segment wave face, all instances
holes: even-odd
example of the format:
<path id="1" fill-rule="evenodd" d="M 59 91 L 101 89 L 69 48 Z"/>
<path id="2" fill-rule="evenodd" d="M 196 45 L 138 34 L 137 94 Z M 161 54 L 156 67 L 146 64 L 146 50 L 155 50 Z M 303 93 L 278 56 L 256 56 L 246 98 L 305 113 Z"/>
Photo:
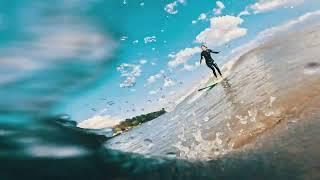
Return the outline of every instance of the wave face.
<path id="1" fill-rule="evenodd" d="M 320 141 L 318 129 L 320 113 L 320 62 L 319 57 L 320 43 L 320 25 L 315 25 L 295 32 L 289 33 L 285 36 L 275 38 L 241 56 L 234 65 L 228 77 L 222 82 L 211 89 L 193 93 L 177 106 L 175 110 L 125 134 L 114 138 L 106 143 L 105 147 L 117 150 L 142 154 L 150 156 L 156 156 L 189 160 L 199 160 L 213 162 L 232 157 L 242 161 L 257 161 L 262 160 L 266 167 L 273 166 L 280 169 L 289 167 L 297 170 L 298 177 L 305 176 L 309 178 L 319 177 L 317 161 L 319 157 L 317 149 Z M 291 176 L 293 172 L 280 172 Z M 228 168 L 223 164 L 223 168 Z"/>
<path id="2" fill-rule="evenodd" d="M 105 137 L 77 128 L 73 121 L 51 116 L 52 106 L 64 98 L 63 94 L 75 94 L 82 87 L 86 86 L 106 68 L 109 57 L 95 50 L 113 42 L 109 37 L 100 35 L 95 29 L 88 29 L 79 24 L 74 26 L 84 31 L 72 36 L 67 32 L 63 32 L 63 24 L 56 23 L 56 27 L 61 30 L 51 29 L 53 35 L 62 32 L 70 37 L 64 44 L 56 44 L 55 38 L 42 37 L 41 30 L 37 28 L 30 30 L 37 41 L 30 44 L 31 40 L 14 43 L 17 47 L 5 50 L 9 58 L 0 69 L 16 70 L 16 74 L 3 74 L 1 81 L 0 98 L 0 161 L 0 179 L 8 180 L 21 179 L 173 179 L 309 179 L 319 179 L 320 112 L 320 81 L 319 74 L 320 26 L 315 26 L 272 40 L 240 57 L 225 81 L 208 91 L 194 92 L 179 105 L 175 110 L 128 133 L 107 141 Z M 62 48 L 52 49 L 44 46 L 43 42 L 50 42 Z M 31 66 L 25 67 L 17 66 L 16 62 L 23 61 Z M 11 58 L 18 51 L 22 53 L 22 57 Z M 45 59 L 50 64 L 42 64 L 36 59 Z M 62 60 L 57 54 L 67 54 L 66 58 Z M 40 54 L 33 52 L 38 48 L 42 50 Z M 63 45 L 73 46 L 65 49 Z M 94 62 L 87 59 L 97 58 Z M 49 22 L 55 22 L 54 18 Z M 85 58 L 79 60 L 80 56 Z"/>

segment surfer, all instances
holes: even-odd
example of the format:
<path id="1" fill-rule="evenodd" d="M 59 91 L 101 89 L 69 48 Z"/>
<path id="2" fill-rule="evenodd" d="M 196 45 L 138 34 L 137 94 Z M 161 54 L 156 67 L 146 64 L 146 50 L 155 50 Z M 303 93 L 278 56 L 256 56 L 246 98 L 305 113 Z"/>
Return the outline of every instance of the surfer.
<path id="1" fill-rule="evenodd" d="M 207 66 L 212 70 L 215 77 L 217 78 L 217 73 L 216 75 L 215 69 L 217 70 L 221 77 L 222 77 L 222 75 L 219 68 L 212 58 L 210 53 L 218 54 L 219 52 L 212 51 L 212 50 L 207 48 L 205 45 L 201 45 L 201 49 L 202 49 L 201 55 L 200 64 L 202 63 L 202 59 L 204 58 Z"/>

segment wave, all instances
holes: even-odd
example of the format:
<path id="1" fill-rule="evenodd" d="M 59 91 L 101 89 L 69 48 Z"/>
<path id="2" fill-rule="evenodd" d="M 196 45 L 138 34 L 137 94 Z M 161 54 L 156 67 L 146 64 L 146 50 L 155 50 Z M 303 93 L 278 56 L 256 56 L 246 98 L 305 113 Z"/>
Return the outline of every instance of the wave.
<path id="1" fill-rule="evenodd" d="M 82 71 L 83 67 L 102 68 L 109 59 L 104 59 L 98 62 L 81 61 L 78 65 L 76 61 L 70 63 L 64 62 L 51 69 L 39 69 L 30 75 L 18 78 L 2 86 L 0 94 L 3 98 L 0 104 L 0 157 L 1 161 L 0 170 L 1 179 L 117 179 L 289 179 L 319 179 L 319 167 L 318 167 L 320 136 L 319 132 L 320 82 L 318 74 L 320 66 L 319 57 L 319 26 L 313 25 L 269 41 L 247 52 L 232 64 L 225 66 L 229 72 L 227 80 L 216 87 L 199 95 L 193 94 L 180 103 L 174 110 L 123 135 L 109 139 L 94 132 L 76 127 L 76 123 L 66 116 L 50 117 L 52 105 L 62 98 L 62 94 L 75 92 L 92 80 L 84 77 L 96 77 L 100 72 Z M 65 73 L 59 76 L 56 72 Z M 70 66 L 76 69 L 71 71 Z"/>
<path id="2" fill-rule="evenodd" d="M 266 144 L 270 144 L 266 139 L 271 140 L 282 148 L 279 149 L 270 145 L 275 151 L 285 151 L 294 148 L 296 144 L 304 144 L 300 139 L 292 140 L 287 135 L 288 139 L 276 140 L 279 134 L 291 133 L 290 130 L 294 131 L 306 123 L 317 123 L 313 116 L 318 117 L 319 103 L 319 78 L 317 74 L 320 66 L 317 56 L 319 48 L 318 40 L 319 36 L 319 24 L 313 24 L 281 37 L 277 37 L 266 42 L 242 55 L 231 67 L 230 75 L 217 87 L 199 94 L 195 92 L 188 97 L 173 111 L 124 135 L 119 136 L 107 142 L 106 147 L 118 150 L 156 156 L 168 156 L 191 160 L 203 160 L 218 159 L 248 149 L 254 149 L 258 146 L 269 148 Z M 305 153 L 313 148 L 300 150 L 299 159 Z M 312 136 L 306 137 L 300 134 L 312 142 L 319 141 Z M 289 140 L 296 143 L 295 144 L 280 146 Z"/>

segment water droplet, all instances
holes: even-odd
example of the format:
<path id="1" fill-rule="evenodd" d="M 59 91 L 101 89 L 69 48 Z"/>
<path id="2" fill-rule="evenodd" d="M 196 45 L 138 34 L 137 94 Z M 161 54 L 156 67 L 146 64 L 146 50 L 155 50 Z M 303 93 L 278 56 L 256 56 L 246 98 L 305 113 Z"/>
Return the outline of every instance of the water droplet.
<path id="1" fill-rule="evenodd" d="M 152 143 L 154 142 L 150 139 L 144 139 L 144 142 L 151 143 Z"/>
<path id="2" fill-rule="evenodd" d="M 153 141 L 150 139 L 144 139 L 145 145 L 149 148 L 151 148 L 153 145 Z"/>
<path id="3" fill-rule="evenodd" d="M 304 67 L 304 74 L 311 75 L 315 74 L 320 73 L 320 63 L 316 62 L 309 62 L 311 63 L 307 63 Z"/>
<path id="4" fill-rule="evenodd" d="M 242 124 L 247 124 L 248 122 L 247 123 L 248 116 L 245 116 L 243 117 L 239 115 L 237 115 L 236 118 L 240 120 L 238 121 Z"/>
<path id="5" fill-rule="evenodd" d="M 269 107 L 272 107 L 273 104 L 276 99 L 276 97 L 271 96 L 270 98 Z"/>
<path id="6" fill-rule="evenodd" d="M 66 120 L 70 120 L 71 119 L 69 115 L 67 114 L 64 114 L 60 115 L 60 118 Z"/>
<path id="7" fill-rule="evenodd" d="M 169 158 L 176 158 L 177 156 L 175 152 L 169 152 L 165 154 L 167 155 L 166 156 Z"/>

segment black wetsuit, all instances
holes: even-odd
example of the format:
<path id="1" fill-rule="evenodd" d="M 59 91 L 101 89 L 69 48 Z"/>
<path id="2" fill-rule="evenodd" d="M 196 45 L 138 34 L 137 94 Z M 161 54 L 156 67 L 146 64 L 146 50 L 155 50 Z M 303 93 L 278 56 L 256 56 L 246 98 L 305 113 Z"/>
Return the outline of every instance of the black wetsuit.
<path id="1" fill-rule="evenodd" d="M 207 50 L 201 52 L 201 56 L 200 63 L 203 57 L 204 58 L 205 58 L 206 63 L 208 67 L 212 70 L 215 77 L 217 77 L 215 70 L 216 69 L 220 75 L 221 77 L 222 75 L 219 68 L 212 58 L 210 53 L 213 53 L 218 54 L 219 52 L 212 51 L 211 49 L 207 49 Z"/>

